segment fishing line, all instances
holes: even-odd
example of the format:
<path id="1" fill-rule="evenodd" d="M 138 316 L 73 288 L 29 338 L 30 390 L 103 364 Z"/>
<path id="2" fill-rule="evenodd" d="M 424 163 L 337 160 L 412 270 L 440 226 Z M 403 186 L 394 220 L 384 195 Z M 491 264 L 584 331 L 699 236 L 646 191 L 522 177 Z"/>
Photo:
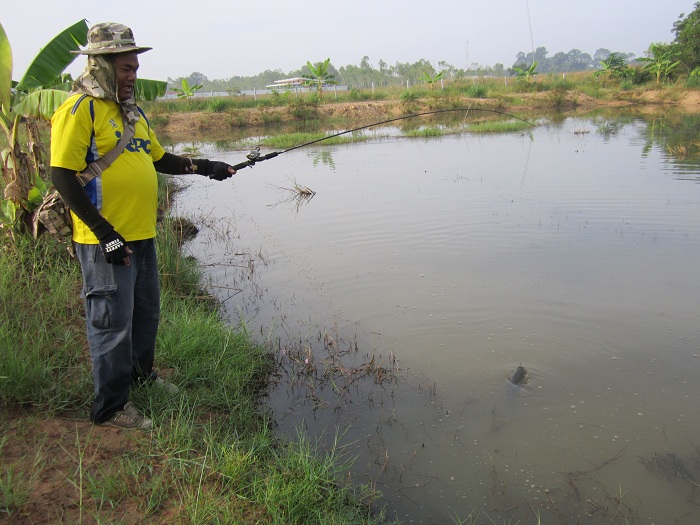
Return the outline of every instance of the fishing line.
<path id="1" fill-rule="evenodd" d="M 276 157 L 284 153 L 304 147 L 346 134 L 397 121 L 424 116 L 452 112 L 465 112 L 465 120 L 470 112 L 485 112 L 499 114 L 525 123 L 533 127 L 537 127 L 527 120 L 511 114 L 498 110 L 479 108 L 454 108 L 437 110 L 401 116 L 347 130 L 329 135 L 301 144 L 297 145 L 281 151 L 272 152 L 262 155 L 259 150 L 259 147 L 247 154 L 247 160 L 231 167 L 236 170 L 248 167 L 253 167 L 256 163 Z"/>

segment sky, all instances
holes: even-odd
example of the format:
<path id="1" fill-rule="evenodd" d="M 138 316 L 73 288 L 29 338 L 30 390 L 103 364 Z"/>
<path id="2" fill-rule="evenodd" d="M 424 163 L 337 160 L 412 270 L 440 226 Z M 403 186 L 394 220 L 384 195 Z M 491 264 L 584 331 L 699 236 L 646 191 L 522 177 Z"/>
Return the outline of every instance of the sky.
<path id="1" fill-rule="evenodd" d="M 13 79 L 18 80 L 41 48 L 64 29 L 85 18 L 89 25 L 101 22 L 120 22 L 132 28 L 138 45 L 154 47 L 152 51 L 140 55 L 140 77 L 161 80 L 184 77 L 198 71 L 211 80 L 253 75 L 268 70 L 295 71 L 310 61 L 315 64 L 329 58 L 333 66 L 359 65 L 365 55 L 376 69 L 380 60 L 390 65 L 427 59 L 435 68 L 441 60 L 457 68 L 466 68 L 471 64 L 513 66 L 518 52 L 531 52 L 533 48 L 546 47 L 549 56 L 574 49 L 593 55 L 600 48 L 642 56 L 652 42 L 671 42 L 673 24 L 679 16 L 693 11 L 696 0 L 361 0 L 339 2 L 324 0 L 269 0 L 241 2 L 234 0 L 169 0 L 165 2 L 122 0 L 111 2 L 56 2 L 52 0 L 7 1 L 0 14 L 0 19 L 13 50 L 14 66 Z M 80 55 L 67 71 L 75 76 L 84 68 L 85 58 Z"/>

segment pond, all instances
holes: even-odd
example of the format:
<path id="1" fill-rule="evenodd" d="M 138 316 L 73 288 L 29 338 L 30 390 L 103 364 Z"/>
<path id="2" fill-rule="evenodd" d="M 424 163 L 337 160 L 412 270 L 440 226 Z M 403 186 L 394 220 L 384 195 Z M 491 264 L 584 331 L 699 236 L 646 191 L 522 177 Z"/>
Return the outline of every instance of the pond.
<path id="1" fill-rule="evenodd" d="M 700 334 L 700 169 L 697 155 L 682 156 L 682 147 L 698 137 L 700 119 L 693 116 L 592 115 L 545 122 L 526 132 L 499 134 L 461 134 L 430 138 L 398 138 L 392 132 L 364 142 L 297 149 L 243 171 L 224 183 L 198 179 L 179 195 L 175 213 L 191 217 L 202 231 L 186 248 L 202 262 L 232 324 L 242 324 L 259 341 L 273 344 L 285 369 L 269 400 L 280 434 L 307 433 L 323 447 L 337 446 L 354 459 L 353 481 L 371 484 L 382 492 L 388 514 L 409 523 L 534 523 L 538 515 L 542 523 L 697 523 L 700 518 Z M 245 155 L 222 144 L 201 144 L 202 156 L 239 163 Z M 515 386 L 508 379 L 521 363 L 528 371 L 527 383 Z M 298 188 L 308 188 L 316 194 L 301 195 Z"/>

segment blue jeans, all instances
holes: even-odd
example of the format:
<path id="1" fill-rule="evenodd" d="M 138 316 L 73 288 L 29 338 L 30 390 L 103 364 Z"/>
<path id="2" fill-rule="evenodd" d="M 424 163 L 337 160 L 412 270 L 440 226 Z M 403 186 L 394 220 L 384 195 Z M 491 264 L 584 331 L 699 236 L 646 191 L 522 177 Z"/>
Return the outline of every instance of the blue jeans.
<path id="1" fill-rule="evenodd" d="M 76 253 L 81 265 L 83 280 L 82 295 L 85 301 L 87 336 L 90 349 L 95 392 L 90 420 L 102 424 L 128 403 L 130 383 L 143 381 L 154 377 L 153 366 L 156 337 L 160 312 L 158 268 L 154 238 L 141 241 L 131 241 L 127 243 L 132 252 L 130 266 L 118 266 L 107 263 L 99 245 L 74 243 Z"/>

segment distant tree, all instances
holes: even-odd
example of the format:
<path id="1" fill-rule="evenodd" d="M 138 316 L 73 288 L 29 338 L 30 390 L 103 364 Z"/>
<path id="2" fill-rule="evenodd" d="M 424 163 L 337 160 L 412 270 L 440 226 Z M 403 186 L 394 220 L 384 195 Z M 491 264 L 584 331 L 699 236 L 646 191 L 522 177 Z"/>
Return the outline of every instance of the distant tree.
<path id="1" fill-rule="evenodd" d="M 592 57 L 588 53 L 584 53 L 577 49 L 571 49 L 567 54 L 567 71 L 582 71 L 588 69 L 592 67 Z"/>
<path id="2" fill-rule="evenodd" d="M 672 32 L 675 34 L 675 39 L 672 44 L 676 51 L 678 59 L 686 72 L 690 72 L 700 66 L 700 2 L 695 2 L 694 9 L 687 17 L 681 14 L 678 20 L 674 23 Z"/>
<path id="3" fill-rule="evenodd" d="M 198 72 L 193 72 L 187 77 L 186 77 L 189 84 L 191 85 L 195 85 L 199 84 L 203 85 L 208 82 L 208 81 L 207 77 L 203 74 Z"/>
<path id="4" fill-rule="evenodd" d="M 439 61 L 438 63 L 438 67 L 443 74 L 449 78 L 454 78 L 456 70 L 455 67 L 445 61 Z"/>
<path id="5" fill-rule="evenodd" d="M 549 71 L 564 72 L 569 71 L 569 63 L 567 54 L 563 52 L 558 52 L 550 58 L 547 62 L 547 68 Z"/>
<path id="6" fill-rule="evenodd" d="M 541 65 L 546 65 L 548 61 L 547 56 L 548 52 L 545 47 L 538 47 L 533 54 L 532 52 L 527 53 L 521 52 L 518 53 L 514 65 L 521 69 L 526 68 L 530 68 L 532 64 L 536 62 Z M 540 68 L 542 72 L 547 72 L 544 66 Z"/>
<path id="7" fill-rule="evenodd" d="M 595 52 L 593 56 L 593 62 L 595 66 L 599 65 L 602 61 L 607 59 L 610 55 L 611 53 L 610 49 L 600 48 L 595 51 Z"/>

